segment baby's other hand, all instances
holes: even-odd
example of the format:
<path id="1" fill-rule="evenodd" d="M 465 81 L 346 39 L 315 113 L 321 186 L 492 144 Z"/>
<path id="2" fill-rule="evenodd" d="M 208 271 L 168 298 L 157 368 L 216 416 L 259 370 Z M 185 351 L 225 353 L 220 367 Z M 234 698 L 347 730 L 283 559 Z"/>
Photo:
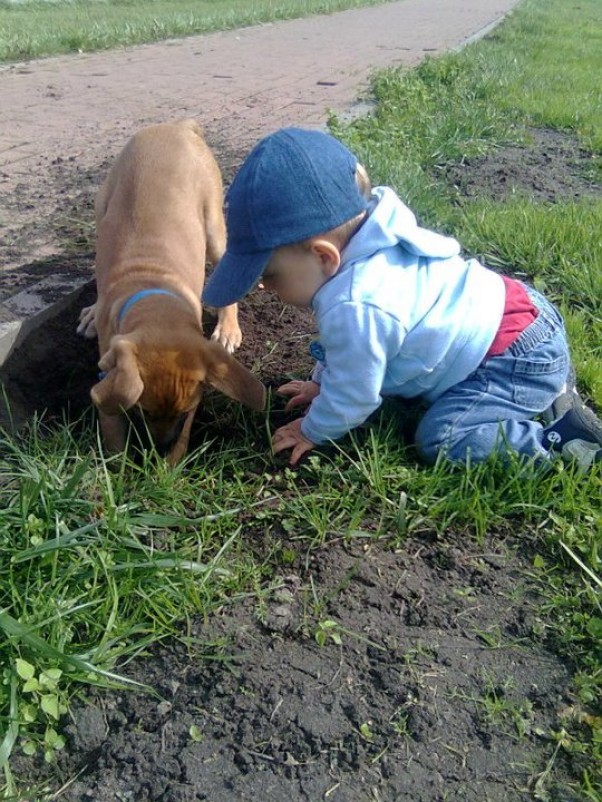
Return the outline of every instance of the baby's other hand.
<path id="1" fill-rule="evenodd" d="M 314 443 L 304 437 L 301 431 L 302 418 L 298 418 L 290 423 L 277 429 L 272 438 L 272 445 L 273 453 L 276 454 L 286 449 L 293 448 L 289 463 L 294 466 L 303 455 L 311 450 L 315 447 Z"/>
<path id="2" fill-rule="evenodd" d="M 307 406 L 320 393 L 320 385 L 313 381 L 306 381 L 294 380 L 283 385 L 278 388 L 277 392 L 282 395 L 291 397 L 285 407 L 285 411 L 289 411 L 300 406 Z"/>

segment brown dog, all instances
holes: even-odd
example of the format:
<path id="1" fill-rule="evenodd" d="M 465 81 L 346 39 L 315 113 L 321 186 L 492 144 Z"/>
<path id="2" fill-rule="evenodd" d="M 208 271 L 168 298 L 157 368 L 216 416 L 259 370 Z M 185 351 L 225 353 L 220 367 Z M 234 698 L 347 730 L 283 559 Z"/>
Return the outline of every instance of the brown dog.
<path id="1" fill-rule="evenodd" d="M 201 324 L 201 300 L 206 258 L 214 264 L 224 252 L 226 236 L 223 214 L 223 189 L 219 168 L 197 125 L 192 119 L 176 123 L 151 126 L 133 136 L 118 157 L 96 198 L 96 304 L 82 311 L 78 332 L 99 337 L 101 379 L 90 392 L 98 411 L 104 445 L 110 453 L 125 449 L 127 421 L 122 413 L 138 405 L 157 449 L 173 465 L 186 453 L 193 417 L 200 403 L 204 382 L 258 411 L 265 406 L 265 389 L 262 383 L 230 354 L 242 342 L 235 304 L 218 311 L 218 324 L 210 342 L 203 336 Z"/>

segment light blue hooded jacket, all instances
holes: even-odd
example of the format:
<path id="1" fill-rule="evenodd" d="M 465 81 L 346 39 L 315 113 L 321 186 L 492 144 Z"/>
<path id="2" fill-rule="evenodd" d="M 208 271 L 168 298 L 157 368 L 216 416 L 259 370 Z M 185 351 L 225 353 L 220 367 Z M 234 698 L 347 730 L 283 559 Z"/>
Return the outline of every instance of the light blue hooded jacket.
<path id="1" fill-rule="evenodd" d="M 502 278 L 473 259 L 463 260 L 457 240 L 418 227 L 414 215 L 389 187 L 374 188 L 370 215 L 342 252 L 340 270 L 319 289 L 312 300 L 325 360 L 313 376 L 321 385 L 320 393 L 313 401 L 300 427 L 305 437 L 317 444 L 337 439 L 366 420 L 379 406 L 383 396 L 422 397 L 431 402 L 472 373 L 483 360 L 496 335 L 503 314 L 505 291 Z"/>

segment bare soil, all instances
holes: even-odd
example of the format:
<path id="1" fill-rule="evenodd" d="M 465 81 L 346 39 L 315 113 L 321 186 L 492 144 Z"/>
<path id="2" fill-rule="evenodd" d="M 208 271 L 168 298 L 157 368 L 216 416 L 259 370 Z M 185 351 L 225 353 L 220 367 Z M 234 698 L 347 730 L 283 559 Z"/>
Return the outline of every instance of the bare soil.
<path id="1" fill-rule="evenodd" d="M 578 757 L 557 752 L 549 777 L 545 772 L 557 746 L 549 734 L 562 728 L 570 704 L 571 666 L 546 643 L 540 590 L 528 572 L 533 558 L 528 534 L 509 521 L 508 532 L 491 532 L 482 544 L 452 532 L 442 539 L 428 534 L 412 537 L 400 549 L 333 542 L 282 569 L 281 586 L 260 610 L 252 599 L 226 607 L 208 620 L 193 621 L 191 636 L 210 646 L 211 660 L 173 640 L 123 668 L 129 677 L 152 686 L 159 695 L 87 691 L 64 723 L 69 743 L 53 767 L 19 756 L 15 769 L 32 781 L 43 781 L 66 802 L 198 802 L 285 802 L 401 802 L 516 802 L 535 798 L 569 802 L 580 798 L 570 788 L 583 769 Z M 46 410 L 48 421 L 64 414 L 74 418 L 89 407 L 89 389 L 96 376 L 97 346 L 74 335 L 77 311 L 95 295 L 90 283 L 76 303 L 30 337 L 4 368 L 4 378 L 26 410 Z M 510 192 L 523 192 L 544 201 L 601 193 L 587 176 L 588 157 L 572 140 L 552 131 L 533 131 L 530 145 L 509 148 L 486 158 L 448 167 L 447 176 L 463 195 L 504 197 Z M 238 356 L 245 364 L 256 367 L 268 385 L 309 371 L 307 347 L 314 333 L 311 316 L 257 293 L 243 303 L 241 313 L 245 340 Z M 106 172 L 106 163 L 80 174 L 76 164 L 56 164 L 54 190 L 45 184 L 38 201 L 46 210 L 37 217 L 63 226 L 66 245 L 59 267 L 91 274 L 93 255 L 89 233 L 92 193 Z M 323 616 L 338 621 L 341 643 L 329 638 L 320 646 L 306 612 L 312 586 L 325 602 Z M 260 555 L 271 547 L 250 520 L 246 536 Z M 228 181 L 242 154 L 222 154 L 216 149 Z M 58 268 L 56 258 L 26 266 L 39 276 Z M 12 237 L 15 248 L 26 248 L 29 233 L 24 231 Z M 11 292 L 19 288 L 23 273 L 15 272 Z M 285 549 L 291 533 L 280 532 Z"/>

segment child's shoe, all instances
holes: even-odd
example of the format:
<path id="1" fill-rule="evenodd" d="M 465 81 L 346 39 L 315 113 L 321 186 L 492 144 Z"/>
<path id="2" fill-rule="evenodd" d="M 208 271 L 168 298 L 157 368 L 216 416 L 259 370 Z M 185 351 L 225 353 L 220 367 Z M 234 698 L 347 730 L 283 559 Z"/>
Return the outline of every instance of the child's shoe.
<path id="1" fill-rule="evenodd" d="M 587 470 L 593 463 L 602 462 L 602 422 L 597 417 L 594 412 L 584 405 L 576 394 L 578 401 L 563 414 L 553 423 L 544 427 L 542 444 L 547 450 L 559 452 L 565 459 L 577 462 L 582 470 Z"/>
<path id="2" fill-rule="evenodd" d="M 575 439 L 566 443 L 562 449 L 562 456 L 565 460 L 574 462 L 578 464 L 581 471 L 587 471 L 593 464 L 602 463 L 602 449 L 598 444 L 579 439 Z"/>

